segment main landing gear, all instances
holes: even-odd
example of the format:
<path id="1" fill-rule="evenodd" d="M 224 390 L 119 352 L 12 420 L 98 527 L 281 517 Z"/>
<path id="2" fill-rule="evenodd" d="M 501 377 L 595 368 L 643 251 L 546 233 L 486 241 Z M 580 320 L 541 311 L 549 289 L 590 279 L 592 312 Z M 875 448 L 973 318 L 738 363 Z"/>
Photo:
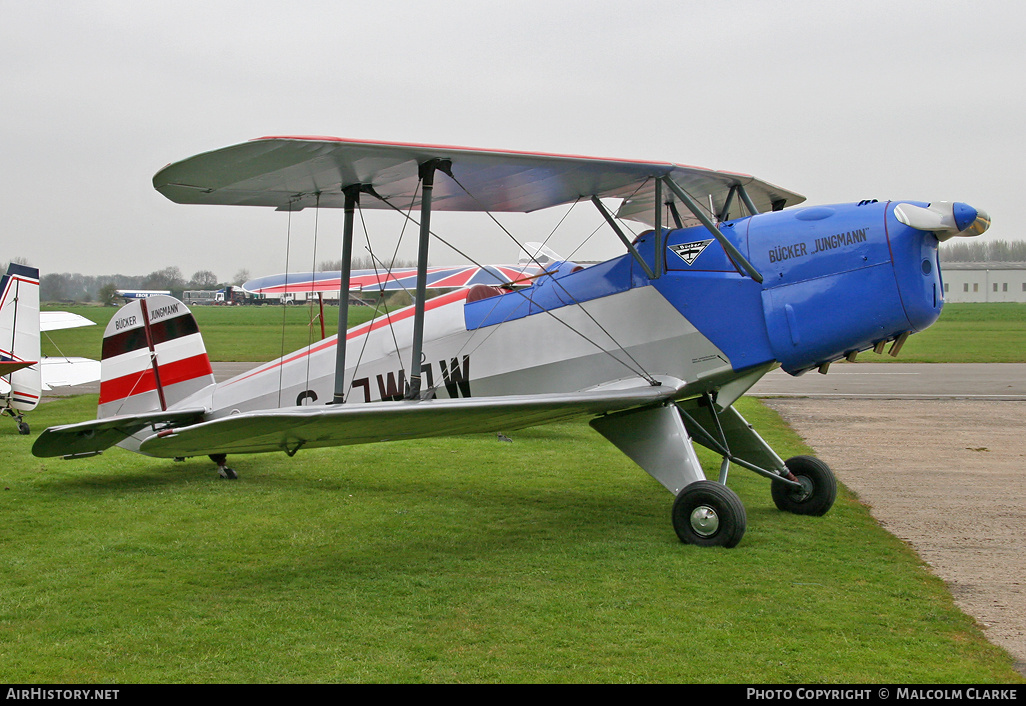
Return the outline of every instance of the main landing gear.
<path id="1" fill-rule="evenodd" d="M 831 508 L 836 498 L 837 487 L 835 477 L 826 463 L 812 456 L 796 456 L 783 462 L 734 408 L 719 409 L 710 394 L 700 398 L 678 403 L 678 409 L 691 439 L 720 454 L 723 458 L 719 482 L 701 481 L 685 486 L 675 501 L 672 517 L 675 530 L 682 541 L 693 545 L 735 547 L 745 530 L 746 515 L 740 499 L 725 486 L 729 465 L 735 463 L 771 480 L 771 495 L 778 509 L 800 515 L 822 516 Z M 715 492 L 710 486 L 719 486 Z"/>
<path id="2" fill-rule="evenodd" d="M 687 486 L 676 496 L 671 514 L 674 530 L 682 542 L 702 546 L 719 546 L 731 548 L 738 544 L 746 531 L 746 513 L 743 503 L 734 492 L 719 482 L 700 480 Z M 811 456 L 795 456 L 784 463 L 788 473 L 778 475 L 771 485 L 771 495 L 778 509 L 798 515 L 822 516 L 831 508 L 836 496 L 836 479 L 826 463 Z"/>
<path id="3" fill-rule="evenodd" d="M 827 464 L 810 456 L 797 456 L 784 462 L 731 405 L 720 408 L 711 393 L 671 405 L 633 410 L 605 415 L 592 420 L 591 425 L 676 496 L 672 510 L 672 522 L 675 532 L 682 542 L 702 546 L 736 547 L 746 531 L 747 519 L 745 509 L 739 497 L 725 485 L 730 464 L 737 464 L 771 480 L 771 494 L 779 510 L 805 515 L 824 515 L 836 499 L 836 481 Z M 722 455 L 723 460 L 718 481 L 707 480 L 693 447 L 693 441 Z"/>
<path id="4" fill-rule="evenodd" d="M 724 485 L 703 479 L 688 485 L 678 494 L 673 504 L 672 521 L 675 532 L 682 542 L 702 546 L 719 546 L 730 548 L 738 545 L 746 530 L 746 513 L 740 498 Z"/>

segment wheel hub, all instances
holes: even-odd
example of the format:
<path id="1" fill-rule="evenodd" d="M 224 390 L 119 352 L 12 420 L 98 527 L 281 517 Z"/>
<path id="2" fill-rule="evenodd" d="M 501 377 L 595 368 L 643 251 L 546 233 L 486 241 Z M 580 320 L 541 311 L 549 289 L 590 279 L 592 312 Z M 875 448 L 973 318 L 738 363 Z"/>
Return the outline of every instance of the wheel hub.
<path id="1" fill-rule="evenodd" d="M 806 476 L 799 476 L 795 479 L 801 484 L 801 489 L 793 488 L 791 495 L 792 499 L 796 502 L 803 502 L 813 495 L 814 485 L 811 479 Z"/>
<path id="2" fill-rule="evenodd" d="M 695 508 L 691 514 L 690 519 L 691 526 L 695 533 L 703 537 L 709 537 L 715 534 L 719 528 L 719 518 L 714 508 L 704 505 Z"/>

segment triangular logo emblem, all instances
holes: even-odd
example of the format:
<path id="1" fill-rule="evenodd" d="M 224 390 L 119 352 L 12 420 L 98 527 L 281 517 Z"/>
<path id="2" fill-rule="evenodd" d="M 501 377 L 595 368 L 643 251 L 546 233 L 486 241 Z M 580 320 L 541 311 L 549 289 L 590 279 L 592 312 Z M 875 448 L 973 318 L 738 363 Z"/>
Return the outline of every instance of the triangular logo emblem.
<path id="1" fill-rule="evenodd" d="M 710 239 L 708 240 L 698 241 L 671 246 L 670 249 L 676 254 L 690 267 L 700 255 L 714 240 Z"/>

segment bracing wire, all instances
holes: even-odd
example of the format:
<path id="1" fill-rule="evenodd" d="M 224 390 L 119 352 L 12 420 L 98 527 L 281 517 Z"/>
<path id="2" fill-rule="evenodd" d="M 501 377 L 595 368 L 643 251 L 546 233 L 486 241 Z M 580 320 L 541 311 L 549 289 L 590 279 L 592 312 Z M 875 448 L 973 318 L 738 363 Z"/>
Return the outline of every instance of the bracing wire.
<path id="1" fill-rule="evenodd" d="M 617 357 L 614 353 L 592 339 L 586 334 L 578 330 L 572 325 L 559 317 L 551 311 L 539 305 L 540 310 L 571 331 L 634 373 L 654 384 L 655 380 L 633 356 L 600 324 L 594 318 L 572 295 L 560 285 L 559 286 L 577 306 L 610 340 L 619 349 L 635 364 L 633 365 Z M 484 267 L 479 262 L 437 234 L 432 231 L 431 235 L 458 254 L 466 258 L 477 267 Z M 520 243 L 516 239 L 489 211 L 482 209 L 501 230 L 519 247 Z M 402 214 L 413 223 L 418 223 L 411 215 L 405 213 L 385 199 L 380 199 L 388 206 L 397 212 Z M 538 305 L 523 290 L 513 290 L 532 304 Z M 533 262 L 541 269 L 545 269 L 531 253 L 527 253 Z M 453 180 L 472 198 L 476 199 L 458 180 Z"/>
<path id="2" fill-rule="evenodd" d="M 371 258 L 371 264 L 375 274 L 375 281 L 381 282 L 381 276 L 378 269 L 378 263 L 383 264 L 374 252 L 362 208 L 358 203 L 357 208 L 359 212 L 367 250 Z M 369 333 L 363 337 L 363 341 L 348 388 L 343 395 L 343 400 L 347 401 L 350 394 L 363 356 L 370 338 Z M 392 325 L 391 316 L 385 301 L 384 290 L 382 290 L 381 305 L 384 310 L 384 317 L 389 328 L 397 358 L 401 359 L 398 342 Z M 396 259 L 401 241 L 404 235 L 407 224 L 413 220 L 409 213 L 406 213 L 392 260 L 393 266 Z M 392 266 L 386 269 L 386 276 L 391 277 Z M 416 199 L 416 192 L 410 206 L 411 211 Z M 345 332 L 339 332 L 339 335 L 345 335 Z M 403 287 L 403 291 L 408 291 Z"/>
<path id="3" fill-rule="evenodd" d="M 651 375 L 647 373 L 644 368 L 626 349 L 623 345 L 619 343 L 605 327 L 595 319 L 593 315 L 555 278 L 551 281 L 562 290 L 574 303 L 609 339 L 623 353 L 637 366 L 637 370 L 632 369 L 650 382 L 655 382 Z M 519 244 L 515 237 L 500 223 L 490 211 L 482 210 L 514 243 Z M 631 367 L 591 339 L 584 336 L 586 340 L 595 345 L 612 357 L 622 363 L 627 367 Z M 459 180 L 453 177 L 453 181 L 469 196 L 480 203 Z M 537 265 L 541 266 L 532 254 L 527 254 Z"/>

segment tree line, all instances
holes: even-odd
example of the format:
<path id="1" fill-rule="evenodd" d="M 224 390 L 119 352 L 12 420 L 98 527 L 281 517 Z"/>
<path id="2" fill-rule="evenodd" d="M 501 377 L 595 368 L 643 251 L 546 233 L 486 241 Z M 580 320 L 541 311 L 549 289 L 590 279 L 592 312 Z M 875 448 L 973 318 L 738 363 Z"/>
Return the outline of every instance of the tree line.
<path id="1" fill-rule="evenodd" d="M 940 262 L 963 263 L 994 262 L 1026 262 L 1026 241 L 1013 241 L 999 240 L 985 241 L 974 238 L 969 240 L 959 239 L 954 242 L 949 241 L 943 244 L 940 249 Z"/>
<path id="2" fill-rule="evenodd" d="M 209 270 L 196 271 L 188 280 L 182 274 L 180 268 L 172 266 L 143 275 L 129 275 L 119 274 L 94 276 L 75 273 L 40 273 L 40 301 L 87 302 L 113 303 L 117 289 L 166 290 L 180 298 L 185 290 L 218 290 L 229 284 L 240 285 L 251 278 L 247 269 L 240 269 L 230 282 L 221 282 L 215 273 Z M 32 267 L 26 258 L 13 258 L 11 262 Z M 9 263 L 2 263 L 0 274 L 5 273 Z"/>
<path id="3" fill-rule="evenodd" d="M 217 275 L 209 270 L 196 271 L 187 281 L 178 266 L 171 266 L 143 275 L 126 275 L 120 274 L 95 276 L 76 273 L 40 273 L 40 300 L 50 302 L 98 302 L 104 304 L 114 304 L 117 289 L 168 290 L 174 296 L 182 299 L 183 292 L 189 290 L 217 290 L 229 285 L 240 286 L 252 278 L 248 269 L 240 269 L 230 281 L 220 281 Z M 353 258 L 352 268 L 386 270 L 386 266 L 367 257 L 363 258 Z M 341 260 L 320 262 L 319 271 L 341 270 Z M 25 257 L 15 257 L 10 262 L 27 266 L 33 266 Z M 415 266 L 414 262 L 398 261 L 392 266 L 399 267 Z M 3 262 L 0 274 L 6 273 L 9 262 Z"/>

